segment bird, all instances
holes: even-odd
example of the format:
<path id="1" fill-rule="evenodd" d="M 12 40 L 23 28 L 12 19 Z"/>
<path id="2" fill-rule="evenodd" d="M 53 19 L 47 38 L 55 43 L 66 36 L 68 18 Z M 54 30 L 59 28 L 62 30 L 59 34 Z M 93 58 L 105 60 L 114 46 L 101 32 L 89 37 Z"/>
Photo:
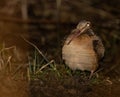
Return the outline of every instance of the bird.
<path id="1" fill-rule="evenodd" d="M 99 36 L 96 35 L 93 31 L 91 26 L 91 22 L 86 20 L 83 20 L 79 22 L 75 29 L 72 30 L 70 34 L 65 40 L 62 48 L 62 57 L 65 62 L 65 63 L 68 67 L 74 71 L 77 70 L 85 71 L 89 71 L 90 73 L 89 79 L 90 78 L 92 77 L 94 73 L 97 69 L 99 65 L 99 61 L 104 57 L 105 48 L 102 42 L 102 41 Z"/>

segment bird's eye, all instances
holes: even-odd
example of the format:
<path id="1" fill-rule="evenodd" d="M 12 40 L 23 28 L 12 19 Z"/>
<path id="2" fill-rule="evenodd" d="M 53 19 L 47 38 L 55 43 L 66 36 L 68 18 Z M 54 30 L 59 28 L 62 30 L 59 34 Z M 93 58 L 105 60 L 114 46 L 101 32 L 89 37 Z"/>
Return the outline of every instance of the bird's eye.
<path id="1" fill-rule="evenodd" d="M 85 24 L 89 27 L 90 25 L 90 23 Z"/>

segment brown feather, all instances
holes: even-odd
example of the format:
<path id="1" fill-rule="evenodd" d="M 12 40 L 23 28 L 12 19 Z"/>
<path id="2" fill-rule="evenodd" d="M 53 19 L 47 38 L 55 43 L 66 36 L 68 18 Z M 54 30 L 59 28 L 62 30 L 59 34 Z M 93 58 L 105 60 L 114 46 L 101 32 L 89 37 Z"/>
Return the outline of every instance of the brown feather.
<path id="1" fill-rule="evenodd" d="M 65 61 L 66 65 L 67 65 L 73 70 L 79 69 L 80 70 L 84 70 L 82 71 L 87 70 L 91 72 L 91 73 L 90 77 L 97 68 L 98 66 L 98 61 L 104 56 L 104 52 L 105 50 L 103 45 L 102 42 L 99 37 L 95 35 L 93 31 L 87 26 L 85 25 L 88 24 L 87 20 L 86 23 L 85 20 L 82 24 L 82 22 L 79 23 L 77 27 L 78 27 L 76 30 L 75 28 L 72 32 L 66 39 L 62 49 L 62 56 Z M 76 32 L 80 31 L 80 30 L 81 29 L 84 31 L 80 34 L 76 35 Z M 86 24 L 84 24 L 85 22 Z M 79 29 L 78 28 L 80 28 L 80 29 Z"/>

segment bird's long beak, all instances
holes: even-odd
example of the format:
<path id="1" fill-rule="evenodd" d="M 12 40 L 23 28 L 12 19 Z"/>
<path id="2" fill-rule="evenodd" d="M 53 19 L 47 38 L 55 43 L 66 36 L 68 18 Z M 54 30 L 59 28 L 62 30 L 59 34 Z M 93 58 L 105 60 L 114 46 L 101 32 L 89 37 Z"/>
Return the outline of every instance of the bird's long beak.
<path id="1" fill-rule="evenodd" d="M 77 29 L 73 32 L 74 34 L 71 38 L 67 44 L 70 44 L 72 40 L 80 35 L 85 31 L 85 27 L 81 28 L 83 29 Z"/>
<path id="2" fill-rule="evenodd" d="M 67 44 L 71 44 L 70 43 L 74 38 L 78 37 L 81 33 L 81 32 L 78 28 L 77 32 L 76 29 L 74 33 L 73 31 L 74 34 L 68 42 Z"/>
<path id="3" fill-rule="evenodd" d="M 73 39 L 77 37 L 90 28 L 89 25 L 84 26 L 83 28 L 79 29 L 78 28 L 72 33 L 74 34 L 68 42 L 67 44 L 70 44 Z"/>

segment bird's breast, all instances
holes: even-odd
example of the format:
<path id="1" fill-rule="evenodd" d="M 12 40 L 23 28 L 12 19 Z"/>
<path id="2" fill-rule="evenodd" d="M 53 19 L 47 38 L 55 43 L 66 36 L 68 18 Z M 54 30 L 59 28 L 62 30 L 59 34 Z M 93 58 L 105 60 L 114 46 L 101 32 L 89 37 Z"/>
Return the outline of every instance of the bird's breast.
<path id="1" fill-rule="evenodd" d="M 86 37 L 88 36 L 84 37 L 79 37 L 74 39 L 68 44 L 67 45 L 67 41 L 69 41 L 69 37 L 67 38 L 63 47 L 62 50 L 63 59 L 64 59 L 66 64 L 72 69 L 74 70 L 77 69 L 83 70 L 87 70 L 91 71 L 97 63 L 96 55 L 93 49 L 92 44 L 92 39 L 91 41 L 90 37 Z"/>

